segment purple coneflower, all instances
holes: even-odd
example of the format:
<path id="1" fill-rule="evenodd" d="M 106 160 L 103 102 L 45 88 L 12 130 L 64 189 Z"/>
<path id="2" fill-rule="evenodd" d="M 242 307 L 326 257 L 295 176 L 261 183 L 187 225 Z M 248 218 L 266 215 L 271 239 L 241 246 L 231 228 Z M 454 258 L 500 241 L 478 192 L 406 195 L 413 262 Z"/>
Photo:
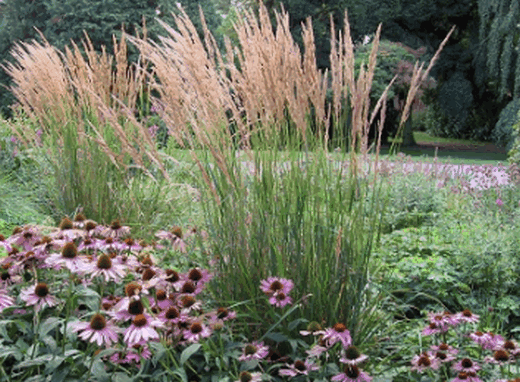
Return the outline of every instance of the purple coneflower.
<path id="1" fill-rule="evenodd" d="M 509 352 L 503 349 L 499 349 L 494 352 L 492 356 L 489 356 L 485 357 L 484 362 L 489 363 L 497 364 L 502 366 L 514 360 L 514 359 Z"/>
<path id="2" fill-rule="evenodd" d="M 112 281 L 119 282 L 126 274 L 126 267 L 116 262 L 113 262 L 109 255 L 105 254 L 101 254 L 97 259 L 94 264 L 87 265 L 82 269 L 86 272 L 91 274 L 92 278 L 99 276 L 103 276 L 106 282 Z"/>
<path id="3" fill-rule="evenodd" d="M 498 343 L 496 348 L 494 349 L 497 350 L 503 349 L 505 350 L 511 354 L 512 356 L 517 357 L 520 353 L 520 348 L 516 342 L 512 340 L 508 340 L 506 341 L 502 341 Z"/>
<path id="4" fill-rule="evenodd" d="M 320 335 L 325 333 L 323 330 L 322 326 L 317 322 L 316 321 L 312 321 L 307 325 L 307 329 L 305 330 L 299 331 L 302 336 L 314 335 L 315 336 Z"/>
<path id="5" fill-rule="evenodd" d="M 337 382 L 369 382 L 373 379 L 370 376 L 361 370 L 355 365 L 346 365 L 344 372 L 336 375 L 331 378 L 332 381 Z"/>
<path id="6" fill-rule="evenodd" d="M 282 278 L 274 277 L 269 277 L 268 279 L 262 280 L 260 288 L 264 293 L 268 295 L 272 295 L 278 292 L 282 292 L 286 295 L 288 295 L 294 286 L 293 282 L 291 280 Z"/>
<path id="7" fill-rule="evenodd" d="M 210 281 L 212 277 L 211 273 L 204 269 L 197 268 L 193 268 L 185 275 L 186 279 L 196 284 L 197 285 L 205 284 Z"/>
<path id="8" fill-rule="evenodd" d="M 440 327 L 435 323 L 434 322 L 430 322 L 428 326 L 422 331 L 422 335 L 427 336 L 442 333 L 442 331 Z"/>
<path id="9" fill-rule="evenodd" d="M 76 246 L 74 242 L 67 242 L 63 247 L 60 254 L 52 254 L 46 259 L 46 263 L 56 269 L 61 269 L 61 266 L 64 265 L 72 272 L 82 272 L 85 267 L 85 263 L 83 259 L 78 255 L 78 251 Z"/>
<path id="10" fill-rule="evenodd" d="M 107 227 L 102 231 L 102 235 L 105 237 L 121 238 L 129 235 L 130 233 L 130 227 L 121 225 L 121 224 L 119 220 L 114 220 L 109 227 Z"/>
<path id="11" fill-rule="evenodd" d="M 40 240 L 40 235 L 38 231 L 35 227 L 26 226 L 22 228 L 24 229 L 16 230 L 16 234 L 14 234 L 6 241 L 10 244 L 25 248 L 23 250 L 31 250 L 35 243 Z"/>
<path id="12" fill-rule="evenodd" d="M 452 382 L 482 382 L 482 380 L 481 379 L 477 377 L 475 373 L 467 372 L 466 372 L 462 371 L 464 372 L 459 372 L 456 378 L 453 379 Z"/>
<path id="13" fill-rule="evenodd" d="M 234 382 L 261 382 L 262 378 L 262 373 L 258 372 L 254 372 L 242 371 L 239 375 L 239 379 Z"/>
<path id="14" fill-rule="evenodd" d="M 78 334 L 82 340 L 91 342 L 92 343 L 96 342 L 98 346 L 103 346 L 109 347 L 113 343 L 118 341 L 118 328 L 111 323 L 106 321 L 103 315 L 98 313 L 93 316 L 90 322 L 76 322 L 71 325 L 73 332 L 82 332 Z"/>
<path id="15" fill-rule="evenodd" d="M 442 333 L 447 332 L 450 327 L 456 325 L 457 322 L 455 318 L 451 314 L 442 312 L 444 313 L 428 313 L 428 316 L 430 324 L 435 324 L 436 328 L 438 328 Z"/>
<path id="16" fill-rule="evenodd" d="M 118 320 L 126 321 L 131 319 L 133 320 L 136 316 L 144 313 L 144 306 L 140 298 L 131 297 L 133 298 L 125 298 L 120 301 L 114 308 L 113 316 Z"/>
<path id="17" fill-rule="evenodd" d="M 153 308 L 157 308 L 161 311 L 170 307 L 173 303 L 168 297 L 168 295 L 165 290 L 161 289 L 156 289 L 155 299 L 151 298 L 149 299 L 150 301 L 150 306 Z"/>
<path id="18" fill-rule="evenodd" d="M 349 331 L 344 324 L 340 323 L 335 323 L 332 328 L 326 329 L 323 335 L 322 339 L 326 344 L 329 348 L 340 340 L 344 348 L 348 348 L 351 345 L 352 341 Z"/>
<path id="19" fill-rule="evenodd" d="M 210 321 L 214 322 L 219 321 L 228 321 L 236 318 L 236 313 L 235 311 L 231 311 L 226 308 L 222 307 L 219 307 L 216 311 L 209 314 L 210 317 Z"/>
<path id="20" fill-rule="evenodd" d="M 128 348 L 127 352 L 119 352 L 115 353 L 110 357 L 110 361 L 114 363 L 121 364 L 126 364 L 135 363 L 136 367 L 140 367 L 140 363 L 142 359 L 147 359 L 151 358 L 151 352 L 146 342 L 142 341 Z"/>
<path id="21" fill-rule="evenodd" d="M 156 233 L 156 236 L 161 239 L 169 241 L 174 249 L 184 253 L 186 252 L 186 244 L 183 238 L 182 230 L 179 226 L 174 226 L 168 231 L 161 230 Z"/>
<path id="22" fill-rule="evenodd" d="M 368 356 L 360 353 L 358 349 L 354 346 L 352 346 L 352 345 L 345 349 L 345 356 L 340 358 L 339 362 L 351 365 L 357 365 L 367 360 Z"/>
<path id="23" fill-rule="evenodd" d="M 457 313 L 456 316 L 460 322 L 469 323 L 477 323 L 479 320 L 479 316 L 472 313 L 469 309 L 466 309 L 461 312 Z"/>
<path id="24" fill-rule="evenodd" d="M 449 345 L 445 343 L 441 343 L 440 345 L 431 346 L 432 353 L 436 359 L 438 359 L 441 363 L 445 363 L 453 361 L 458 352 L 458 350 Z"/>
<path id="25" fill-rule="evenodd" d="M 154 319 L 150 316 L 146 314 L 139 314 L 133 319 L 130 327 L 125 330 L 124 337 L 124 341 L 130 346 L 138 343 L 141 341 L 147 341 L 157 339 L 159 339 L 159 335 L 155 328 L 162 326 L 162 322 L 158 320 Z"/>
<path id="26" fill-rule="evenodd" d="M 426 352 L 419 355 L 414 356 L 411 362 L 412 366 L 411 370 L 414 371 L 422 372 L 429 369 L 437 370 L 440 366 L 440 361 L 431 354 L 431 352 Z"/>
<path id="27" fill-rule="evenodd" d="M 328 348 L 323 346 L 316 344 L 315 345 L 311 347 L 311 349 L 305 351 L 309 356 L 310 357 L 318 357 L 322 355 L 320 354 L 326 353 L 328 359 L 328 352 L 327 354 Z"/>
<path id="28" fill-rule="evenodd" d="M 292 298 L 284 293 L 280 291 L 274 294 L 269 298 L 269 302 L 270 304 L 275 306 L 281 308 L 287 305 L 292 304 Z"/>
<path id="29" fill-rule="evenodd" d="M 182 322 L 186 321 L 187 317 L 186 315 L 181 313 L 178 308 L 174 306 L 170 306 L 164 310 L 159 314 L 158 318 L 162 319 L 164 323 L 171 324 L 179 324 L 177 323 Z"/>
<path id="30" fill-rule="evenodd" d="M 34 286 L 31 286 L 20 291 L 20 298 L 29 306 L 33 306 L 36 313 L 45 306 L 52 307 L 58 304 L 57 299 L 51 295 L 48 287 L 46 283 L 39 283 Z"/>
<path id="31" fill-rule="evenodd" d="M 120 251 L 125 251 L 130 252 L 134 251 L 135 252 L 141 251 L 143 247 L 136 241 L 132 238 L 128 237 L 121 242 L 117 244 L 117 248 L 118 247 Z"/>
<path id="32" fill-rule="evenodd" d="M 254 341 L 250 344 L 244 346 L 242 355 L 238 359 L 241 361 L 247 361 L 256 359 L 257 360 L 263 359 L 269 354 L 269 350 L 267 346 L 266 346 L 261 342 Z"/>
<path id="33" fill-rule="evenodd" d="M 182 313 L 189 314 L 190 312 L 200 310 L 202 306 L 202 303 L 195 298 L 194 296 L 190 295 L 182 295 L 178 301 L 178 306 L 182 309 Z"/>
<path id="34" fill-rule="evenodd" d="M 187 342 L 198 342 L 202 338 L 207 338 L 212 334 L 210 329 L 200 321 L 193 321 L 188 328 L 183 331 L 183 335 Z"/>
<path id="35" fill-rule="evenodd" d="M 454 370 L 461 372 L 472 373 L 476 373 L 479 369 L 480 371 L 480 366 L 469 358 L 463 358 L 463 359 L 456 363 L 452 366 Z"/>
<path id="36" fill-rule="evenodd" d="M 279 369 L 279 376 L 284 376 L 295 377 L 299 375 L 307 375 L 311 371 L 318 370 L 319 366 L 314 364 L 314 363 L 307 360 L 303 361 L 302 360 L 298 360 L 291 364 L 285 364 L 286 369 Z"/>

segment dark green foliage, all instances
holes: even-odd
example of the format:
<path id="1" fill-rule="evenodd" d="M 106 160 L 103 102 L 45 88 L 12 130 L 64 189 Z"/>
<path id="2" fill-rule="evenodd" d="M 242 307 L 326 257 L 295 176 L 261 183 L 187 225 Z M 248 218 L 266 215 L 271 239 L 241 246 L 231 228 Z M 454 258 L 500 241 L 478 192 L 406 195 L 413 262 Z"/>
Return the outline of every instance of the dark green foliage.
<path id="1" fill-rule="evenodd" d="M 466 129 L 471 107 L 473 102 L 472 87 L 471 82 L 467 80 L 461 72 L 456 72 L 450 79 L 440 86 L 438 93 L 438 104 L 434 105 L 434 110 L 437 110 L 437 118 L 429 121 L 431 122 L 427 127 L 428 131 L 431 135 L 444 137 L 448 136 L 455 137 L 466 137 Z"/>
<path id="2" fill-rule="evenodd" d="M 478 9 L 480 20 L 479 29 L 480 49 L 479 54 L 486 58 L 485 62 L 487 66 L 489 79 L 498 85 L 500 97 L 503 97 L 509 94 L 516 97 L 520 95 L 520 62 L 518 59 L 518 50 L 520 46 L 520 3 L 516 0 L 501 0 L 497 1 L 487 0 L 480 0 Z M 484 62 L 480 59 L 479 63 L 480 65 Z"/>
<path id="3" fill-rule="evenodd" d="M 498 144 L 506 146 L 509 151 L 512 147 L 514 138 L 513 133 L 513 126 L 520 121 L 519 113 L 520 111 L 520 98 L 516 98 L 507 105 L 502 111 L 499 118 L 492 135 L 493 141 Z"/>
<path id="4" fill-rule="evenodd" d="M 39 29 L 52 46 L 62 49 L 72 41 L 76 42 L 81 48 L 81 40 L 85 38 L 84 31 L 88 33 L 89 37 L 97 51 L 101 51 L 103 45 L 107 47 L 107 52 L 112 54 L 113 40 L 114 34 L 119 40 L 123 26 L 127 34 L 143 33 L 142 23 L 145 20 L 149 38 L 156 40 L 160 34 L 164 34 L 162 27 L 156 21 L 157 17 L 170 25 L 174 25 L 172 11 L 179 12 L 174 1 L 168 0 L 4 0 L 2 9 L 3 26 L 0 30 L 0 54 L 3 60 L 10 59 L 10 51 L 16 41 L 29 41 L 33 39 L 41 40 L 35 28 Z M 199 14 L 199 4 L 203 9 L 209 29 L 215 30 L 218 26 L 219 18 L 214 9 L 212 2 L 206 0 L 186 2 L 185 10 L 198 28 L 202 32 Z M 0 109 L 3 114 L 11 116 L 9 105 L 14 101 L 12 95 L 3 87 L 10 86 L 10 78 L 0 69 Z M 128 54 L 130 62 L 136 62 L 138 57 L 137 51 L 133 46 L 128 45 Z"/>

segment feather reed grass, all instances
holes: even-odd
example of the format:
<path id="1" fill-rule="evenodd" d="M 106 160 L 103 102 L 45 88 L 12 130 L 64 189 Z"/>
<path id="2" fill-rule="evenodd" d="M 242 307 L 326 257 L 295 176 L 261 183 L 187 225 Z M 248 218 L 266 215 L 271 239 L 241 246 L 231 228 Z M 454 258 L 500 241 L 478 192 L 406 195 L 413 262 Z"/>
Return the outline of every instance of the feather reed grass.
<path id="1" fill-rule="evenodd" d="M 32 147 L 47 158 L 44 177 L 49 180 L 51 189 L 56 188 L 59 192 L 48 192 L 58 218 L 79 208 L 90 218 L 107 223 L 116 218 L 135 218 L 143 212 L 136 210 L 139 205 L 127 206 L 120 196 L 128 192 L 132 172 L 146 175 L 154 179 L 159 178 L 151 170 L 153 166 L 167 176 L 155 145 L 148 131 L 140 124 L 135 122 L 134 113 L 138 99 L 147 91 L 144 74 L 139 65 L 131 66 L 127 62 L 125 34 L 120 41 L 114 40 L 114 57 L 106 53 L 104 47 L 101 53 L 96 52 L 87 36 L 83 44 L 84 55 L 75 43 L 61 52 L 50 45 L 42 35 L 43 42 L 17 43 L 11 53 L 15 59 L 15 63 L 8 63 L 4 68 L 12 78 L 14 84 L 11 89 L 19 104 L 18 112 L 24 122 L 11 125 L 22 142 Z"/>
<path id="2" fill-rule="evenodd" d="M 347 323 L 356 341 L 368 340 L 377 330 L 383 314 L 379 308 L 382 296 L 370 286 L 371 252 L 379 237 L 384 201 L 375 164 L 371 181 L 365 175 L 369 126 L 379 112 L 383 113 L 379 127 L 379 138 L 384 121 L 384 108 L 388 87 L 370 115 L 369 96 L 375 68 L 381 27 L 377 31 L 367 69 L 362 67 L 358 78 L 354 74 L 354 49 L 346 12 L 344 31 L 338 35 L 332 22 L 330 84 L 334 99 L 329 106 L 326 101 L 330 73 L 317 69 L 311 19 L 303 24 L 303 55 L 290 34 L 288 13 L 282 9 L 274 14 L 275 28 L 265 7 L 260 5 L 258 12 L 242 11 L 234 28 L 238 39 L 237 47 L 226 39 L 224 53 L 220 52 L 201 15 L 205 39 L 200 39 L 188 16 L 183 12 L 175 16 L 176 28 L 163 24 L 168 35 L 155 42 L 129 37 L 152 67 L 151 87 L 160 95 L 152 101 L 161 105 L 164 120 L 177 144 L 190 150 L 201 171 L 202 203 L 210 236 L 210 249 L 215 261 L 215 276 L 211 289 L 216 299 L 225 303 L 245 301 L 251 321 L 265 328 L 273 323 L 262 314 L 260 280 L 275 276 L 293 279 L 297 292 L 310 295 L 299 306 L 302 317 L 329 325 L 339 321 Z M 328 151 L 330 135 L 338 137 L 343 127 L 347 112 L 351 112 L 352 130 L 341 148 L 349 153 L 338 160 L 331 160 Z M 424 78 L 417 75 L 417 84 Z M 375 148 L 378 154 L 380 138 Z"/>
<path id="3" fill-rule="evenodd" d="M 160 106 L 161 116 L 177 146 L 188 149 L 199 168 L 202 203 L 210 236 L 209 249 L 215 260 L 214 270 L 216 274 L 210 288 L 215 298 L 224 304 L 243 302 L 250 320 L 244 323 L 260 325 L 258 335 L 279 319 L 263 315 L 261 280 L 274 276 L 293 279 L 297 293 L 308 296 L 296 305 L 305 319 L 329 325 L 339 322 L 346 323 L 356 342 L 369 341 L 384 321 L 380 304 L 383 297 L 370 283 L 372 251 L 378 240 L 385 200 L 379 180 L 377 162 L 373 168 L 373 178 L 367 177 L 368 129 L 378 112 L 382 113 L 376 150 L 378 154 L 386 101 L 386 90 L 370 115 L 369 96 L 376 63 L 381 26 L 377 31 L 367 68 L 362 67 L 356 79 L 354 73 L 354 49 L 346 12 L 344 31 L 338 35 L 331 21 L 331 73 L 317 69 L 311 19 L 303 24 L 303 55 L 290 33 L 289 15 L 283 10 L 274 14 L 275 28 L 266 9 L 261 3 L 258 13 L 243 10 L 235 27 L 238 40 L 237 47 L 227 40 L 221 53 L 201 14 L 204 36 L 202 40 L 185 12 L 174 16 L 176 28 L 162 23 L 167 35 L 154 42 L 141 37 L 126 37 L 138 48 L 145 63 L 131 75 L 117 65 L 116 77 L 106 77 L 109 65 L 105 56 L 93 56 L 85 66 L 74 50 L 60 55 L 47 45 L 17 47 L 18 61 L 39 77 L 32 88 L 25 69 L 14 66 L 8 67 L 15 80 L 17 96 L 29 115 L 62 133 L 62 126 L 75 126 L 66 130 L 71 136 L 61 147 L 87 136 L 88 148 L 76 144 L 74 158 L 108 158 L 114 169 L 130 168 L 129 157 L 141 170 L 146 159 L 162 171 L 161 158 L 150 146 L 146 130 L 132 115 L 136 93 L 146 79 L 148 90 L 159 94 L 150 101 Z M 51 73 L 57 79 L 47 90 L 41 82 L 48 69 L 39 66 L 40 61 L 55 66 Z M 328 151 L 331 135 L 341 142 L 343 154 L 333 161 Z M 353 125 L 346 140 L 340 140 L 348 112 Z M 329 87 L 333 94 L 333 102 L 327 105 L 326 94 Z M 96 123 L 83 123 L 85 111 Z M 426 78 L 417 72 L 415 85 Z M 105 87 L 93 83 L 113 84 L 108 93 Z"/>

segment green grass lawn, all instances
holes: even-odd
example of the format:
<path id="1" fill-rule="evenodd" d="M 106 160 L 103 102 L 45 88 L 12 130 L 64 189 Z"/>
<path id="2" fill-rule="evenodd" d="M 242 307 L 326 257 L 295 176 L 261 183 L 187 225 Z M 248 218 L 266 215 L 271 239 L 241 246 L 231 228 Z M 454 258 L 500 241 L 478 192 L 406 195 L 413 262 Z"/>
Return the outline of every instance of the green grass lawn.
<path id="1" fill-rule="evenodd" d="M 433 161 L 436 157 L 439 162 L 448 162 L 452 164 L 466 164 L 483 165 L 487 164 L 496 165 L 500 164 L 507 165 L 507 152 L 486 152 L 485 149 L 473 150 L 465 149 L 458 150 L 451 148 L 446 148 L 442 145 L 453 144 L 465 145 L 474 147 L 490 145 L 486 142 L 449 138 L 433 137 L 424 132 L 414 132 L 414 137 L 418 146 L 409 148 L 403 147 L 399 148 L 399 152 L 402 152 L 407 155 L 411 156 L 412 160 L 423 161 Z M 390 151 L 388 147 L 383 147 L 381 152 L 385 158 Z M 440 147 L 435 147 L 436 142 Z"/>

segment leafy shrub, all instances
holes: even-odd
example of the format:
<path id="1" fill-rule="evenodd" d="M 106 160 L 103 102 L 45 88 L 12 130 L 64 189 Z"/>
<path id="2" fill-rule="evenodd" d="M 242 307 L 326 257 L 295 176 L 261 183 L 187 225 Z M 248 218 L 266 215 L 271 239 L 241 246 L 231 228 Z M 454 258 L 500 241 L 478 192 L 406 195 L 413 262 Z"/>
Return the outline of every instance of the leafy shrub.
<path id="1" fill-rule="evenodd" d="M 492 133 L 492 138 L 495 143 L 501 145 L 505 146 L 508 150 L 511 150 L 514 142 L 513 127 L 516 123 L 520 121 L 519 113 L 520 109 L 520 98 L 518 98 L 513 100 L 501 111 L 499 119 Z"/>

